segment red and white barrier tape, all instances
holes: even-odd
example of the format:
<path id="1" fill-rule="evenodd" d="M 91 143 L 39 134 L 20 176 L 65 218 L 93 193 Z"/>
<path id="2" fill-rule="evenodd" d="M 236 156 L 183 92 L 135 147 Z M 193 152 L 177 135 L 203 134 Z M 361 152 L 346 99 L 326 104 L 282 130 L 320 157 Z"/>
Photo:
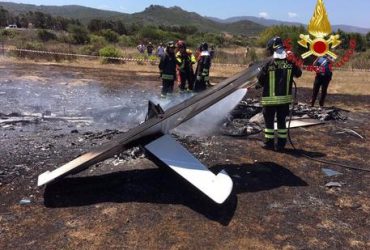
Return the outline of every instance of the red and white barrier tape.
<path id="1" fill-rule="evenodd" d="M 15 51 L 19 52 L 36 53 L 41 54 L 56 55 L 67 56 L 78 57 L 89 58 L 100 59 L 104 59 L 117 60 L 125 62 L 140 62 L 153 64 L 157 64 L 159 63 L 158 59 L 152 60 L 148 59 L 136 58 L 112 57 L 105 57 L 101 56 L 87 55 L 71 53 L 56 52 L 36 50 L 22 49 L 0 48 L 0 50 L 7 51 Z M 212 66 L 225 67 L 229 66 L 232 67 L 248 67 L 248 65 L 244 64 L 230 64 L 216 63 L 212 63 Z M 341 68 L 335 67 L 334 70 L 345 71 L 353 71 L 366 72 L 370 72 L 370 69 L 357 69 Z"/>

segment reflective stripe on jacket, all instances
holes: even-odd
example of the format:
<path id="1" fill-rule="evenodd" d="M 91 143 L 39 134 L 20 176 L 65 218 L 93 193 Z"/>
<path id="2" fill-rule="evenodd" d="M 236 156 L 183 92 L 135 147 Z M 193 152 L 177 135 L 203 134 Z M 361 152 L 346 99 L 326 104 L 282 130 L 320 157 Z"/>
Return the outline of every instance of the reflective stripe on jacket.
<path id="1" fill-rule="evenodd" d="M 196 63 L 196 60 L 194 56 L 191 51 L 187 50 L 186 53 L 182 54 L 181 52 L 177 52 L 176 55 L 176 60 L 179 67 L 179 70 L 182 72 L 191 72 L 192 66 L 192 65 Z"/>
<path id="2" fill-rule="evenodd" d="M 209 81 L 209 75 L 211 64 L 211 58 L 208 51 L 203 51 L 200 55 L 198 59 L 198 62 L 196 70 L 196 74 L 197 78 L 201 78 L 206 81 Z"/>
<path id="3" fill-rule="evenodd" d="M 170 55 L 166 53 L 163 57 L 162 55 L 159 65 L 159 69 L 161 74 L 161 78 L 164 80 L 175 80 L 176 72 L 176 59 L 174 54 Z"/>
<path id="4" fill-rule="evenodd" d="M 299 67 L 285 59 L 271 59 L 262 69 L 258 76 L 259 85 L 263 87 L 262 100 L 261 102 L 263 106 L 268 106 L 286 104 L 290 104 L 292 101 L 292 87 L 293 77 L 299 77 L 303 74 Z"/>
<path id="5" fill-rule="evenodd" d="M 165 74 L 161 73 L 163 74 L 161 76 L 163 80 L 174 80 L 175 78 L 175 76 L 173 75 Z"/>

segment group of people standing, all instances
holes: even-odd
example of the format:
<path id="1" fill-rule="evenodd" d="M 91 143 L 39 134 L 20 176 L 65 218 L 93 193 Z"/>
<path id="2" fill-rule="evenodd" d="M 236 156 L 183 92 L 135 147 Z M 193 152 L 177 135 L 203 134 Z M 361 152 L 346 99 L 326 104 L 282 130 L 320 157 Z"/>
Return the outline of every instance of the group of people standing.
<path id="1" fill-rule="evenodd" d="M 175 81 L 178 82 L 180 93 L 189 92 L 199 92 L 205 90 L 209 84 L 209 75 L 211 64 L 211 55 L 208 49 L 208 43 L 203 43 L 199 46 L 195 55 L 187 47 L 185 41 L 180 40 L 175 43 L 173 42 L 168 42 L 164 55 L 162 56 L 159 64 L 160 76 L 162 80 L 162 88 L 161 97 L 165 98 L 166 97 L 174 92 Z M 195 71 L 193 66 L 197 64 Z"/>
<path id="2" fill-rule="evenodd" d="M 137 47 L 137 49 L 141 54 L 145 54 L 145 51 L 149 57 L 150 56 L 154 55 L 154 46 L 151 41 L 146 46 L 144 43 L 140 43 Z M 162 43 L 160 43 L 156 50 L 155 55 L 157 55 L 159 57 L 163 56 L 165 52 L 165 48 Z"/>

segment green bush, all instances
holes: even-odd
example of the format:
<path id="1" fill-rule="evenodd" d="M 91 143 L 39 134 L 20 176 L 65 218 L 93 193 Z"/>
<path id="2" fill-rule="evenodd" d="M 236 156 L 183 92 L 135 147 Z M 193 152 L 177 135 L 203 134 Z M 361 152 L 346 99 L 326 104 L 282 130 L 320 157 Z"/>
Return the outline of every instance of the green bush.
<path id="1" fill-rule="evenodd" d="M 33 50 L 37 50 L 41 51 L 45 48 L 43 44 L 39 42 L 28 42 L 22 43 L 23 42 L 19 43 L 18 43 L 16 47 L 18 48 L 16 49 L 22 49 Z"/>
<path id="2" fill-rule="evenodd" d="M 63 43 L 69 44 L 73 43 L 72 38 L 69 34 L 65 33 L 61 33 L 63 34 L 59 34 L 57 37 L 57 41 Z"/>
<path id="3" fill-rule="evenodd" d="M 186 39 L 188 46 L 196 48 L 197 47 L 203 42 L 207 42 L 208 44 L 212 44 L 218 47 L 224 47 L 227 42 L 227 39 L 226 39 L 224 34 L 208 33 L 198 33 L 187 37 Z"/>
<path id="4" fill-rule="evenodd" d="M 99 50 L 99 56 L 104 57 L 102 60 L 102 63 L 106 64 L 107 63 L 120 63 L 121 61 L 114 58 L 120 57 L 122 56 L 120 51 L 116 48 L 113 46 L 107 46 Z"/>
<path id="5" fill-rule="evenodd" d="M 249 52 L 247 56 L 250 60 L 252 62 L 254 62 L 258 60 L 258 56 L 256 52 L 256 49 L 255 48 L 251 48 L 249 51 Z"/>
<path id="6" fill-rule="evenodd" d="M 38 42 L 28 42 L 20 41 L 16 44 L 16 48 L 19 49 L 27 50 L 44 51 L 45 49 L 44 45 L 42 43 Z M 23 51 L 17 51 L 12 55 L 14 55 L 21 58 L 38 59 L 45 58 L 46 55 L 42 53 L 29 52 Z"/>
<path id="7" fill-rule="evenodd" d="M 90 42 L 90 40 L 89 35 L 87 30 L 84 26 L 76 25 L 70 25 L 69 28 L 69 30 L 71 38 L 72 43 L 79 44 L 86 44 Z"/>
<path id="8" fill-rule="evenodd" d="M 159 60 L 157 56 L 153 55 L 148 57 L 149 62 L 151 65 L 155 65 Z"/>
<path id="9" fill-rule="evenodd" d="M 142 28 L 141 28 L 136 37 L 138 42 L 139 41 L 149 41 L 155 43 L 157 43 L 167 41 L 175 41 L 180 39 L 184 39 L 185 40 L 180 33 L 165 31 L 153 26 L 146 26 Z"/>
<path id="10" fill-rule="evenodd" d="M 38 39 L 44 42 L 46 42 L 50 40 L 56 40 L 57 38 L 57 36 L 55 34 L 44 29 L 40 29 L 42 30 L 38 30 L 37 33 Z"/>
<path id="11" fill-rule="evenodd" d="M 122 47 L 136 47 L 138 45 L 139 41 L 138 39 L 137 39 L 133 36 L 132 36 L 123 35 L 119 37 L 119 41 L 118 45 Z"/>
<path id="12" fill-rule="evenodd" d="M 350 47 L 350 40 L 353 39 L 356 41 L 356 45 L 355 50 L 357 52 L 362 52 L 366 51 L 366 46 L 367 48 L 366 41 L 366 37 L 362 35 L 359 33 L 348 33 L 343 31 L 339 29 L 337 33 L 338 34 L 340 35 L 341 44 L 339 47 L 345 50 L 349 49 Z"/>
<path id="13" fill-rule="evenodd" d="M 110 29 L 107 29 L 100 31 L 101 36 L 104 37 L 107 42 L 113 43 L 117 43 L 119 40 L 119 34 Z"/>
<path id="14" fill-rule="evenodd" d="M 13 37 L 14 39 L 17 34 L 17 31 L 13 30 L 7 30 L 5 29 L 0 32 L 0 37 L 12 39 Z"/>
<path id="15" fill-rule="evenodd" d="M 301 49 L 300 45 L 296 42 L 301 39 L 299 38 L 300 34 L 306 34 L 308 33 L 306 29 L 302 26 L 299 27 L 295 26 L 290 26 L 281 25 L 277 26 L 272 26 L 266 29 L 261 33 L 257 42 L 257 45 L 264 48 L 266 47 L 266 45 L 271 38 L 276 36 L 280 36 L 283 40 L 290 39 L 293 47 L 294 51 L 299 51 L 304 52 L 304 49 Z"/>
<path id="16" fill-rule="evenodd" d="M 81 53 L 85 55 L 89 55 L 98 56 L 99 54 L 99 50 L 103 48 L 107 45 L 107 43 L 104 37 L 99 36 L 95 35 L 91 35 L 90 38 L 90 44 L 88 45 L 83 46 L 80 50 Z"/>

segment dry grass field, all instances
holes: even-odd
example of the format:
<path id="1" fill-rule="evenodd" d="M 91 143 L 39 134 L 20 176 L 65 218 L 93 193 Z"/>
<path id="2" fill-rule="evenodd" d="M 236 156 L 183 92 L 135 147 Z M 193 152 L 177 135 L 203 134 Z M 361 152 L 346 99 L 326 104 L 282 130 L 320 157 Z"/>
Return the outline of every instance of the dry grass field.
<path id="1" fill-rule="evenodd" d="M 67 177 L 46 187 L 36 187 L 37 176 L 103 144 L 109 143 L 122 133 L 124 122 L 120 122 L 115 133 L 111 131 L 95 131 L 90 127 L 78 127 L 70 123 L 41 121 L 36 124 L 21 124 L 0 126 L 0 249 L 244 249 L 370 249 L 370 199 L 369 172 L 352 170 L 333 165 L 315 162 L 303 157 L 293 150 L 284 153 L 262 150 L 262 134 L 248 137 L 233 137 L 216 134 L 204 137 L 179 137 L 179 141 L 191 152 L 213 171 L 226 170 L 233 180 L 234 186 L 231 196 L 222 206 L 214 204 L 179 177 L 165 168 L 160 168 L 144 157 L 128 157 L 108 159 L 76 175 Z M 21 107 L 36 104 L 48 94 L 59 100 L 65 98 L 65 103 L 77 96 L 76 106 L 80 106 L 84 98 L 99 105 L 98 99 L 91 96 L 107 95 L 106 102 L 116 98 L 118 93 L 110 90 L 119 90 L 127 98 L 138 95 L 145 98 L 159 93 L 160 82 L 156 65 L 139 65 L 135 63 L 116 65 L 102 65 L 97 61 L 80 61 L 60 63 L 38 62 L 5 58 L 0 57 L 0 111 L 5 114 L 16 111 Z M 351 110 L 348 121 L 330 121 L 322 125 L 292 130 L 292 138 L 298 148 L 317 159 L 334 161 L 369 170 L 369 111 L 370 105 L 369 72 L 334 72 L 334 78 L 329 90 L 328 104 Z M 214 65 L 212 72 L 213 81 L 219 81 L 240 71 L 240 67 Z M 303 77 L 297 81 L 302 99 L 309 97 L 314 74 L 306 71 Z M 324 167 L 340 172 L 338 176 L 327 177 L 323 172 Z M 363 139 L 348 133 L 339 133 L 344 129 L 352 129 L 362 135 Z M 338 182 L 340 187 L 325 187 L 328 182 Z M 259 95 L 258 91 L 252 90 L 248 93 L 253 99 Z M 122 109 L 121 117 L 128 116 L 129 110 Z M 114 105 L 123 104 L 124 98 L 119 98 Z M 20 97 L 30 96 L 31 103 Z M 61 110 L 63 103 L 55 102 Z M 103 85 L 94 88 L 94 82 Z M 107 111 L 102 108 L 101 116 Z"/>
<path id="2" fill-rule="evenodd" d="M 79 68 L 94 68 L 100 71 L 108 71 L 112 70 L 120 72 L 120 71 L 128 73 L 132 72 L 137 75 L 158 77 L 158 65 L 149 63 L 138 64 L 137 62 L 128 62 L 124 64 L 114 65 L 116 64 L 101 64 L 101 62 L 97 60 L 80 60 L 69 62 L 67 61 L 58 63 L 39 61 L 34 61 L 4 57 L 0 57 L 0 65 L 9 63 L 24 64 L 57 65 Z M 338 94 L 361 95 L 370 95 L 370 71 L 356 70 L 351 71 L 349 70 L 344 71 L 340 70 L 336 70 L 333 75 L 333 79 L 329 88 L 329 93 Z M 211 77 L 222 78 L 226 78 L 241 71 L 243 67 L 231 65 L 214 64 L 211 70 Z M 303 77 L 297 80 L 298 87 L 312 88 L 313 82 L 315 77 L 315 73 L 306 71 L 304 71 Z"/>

